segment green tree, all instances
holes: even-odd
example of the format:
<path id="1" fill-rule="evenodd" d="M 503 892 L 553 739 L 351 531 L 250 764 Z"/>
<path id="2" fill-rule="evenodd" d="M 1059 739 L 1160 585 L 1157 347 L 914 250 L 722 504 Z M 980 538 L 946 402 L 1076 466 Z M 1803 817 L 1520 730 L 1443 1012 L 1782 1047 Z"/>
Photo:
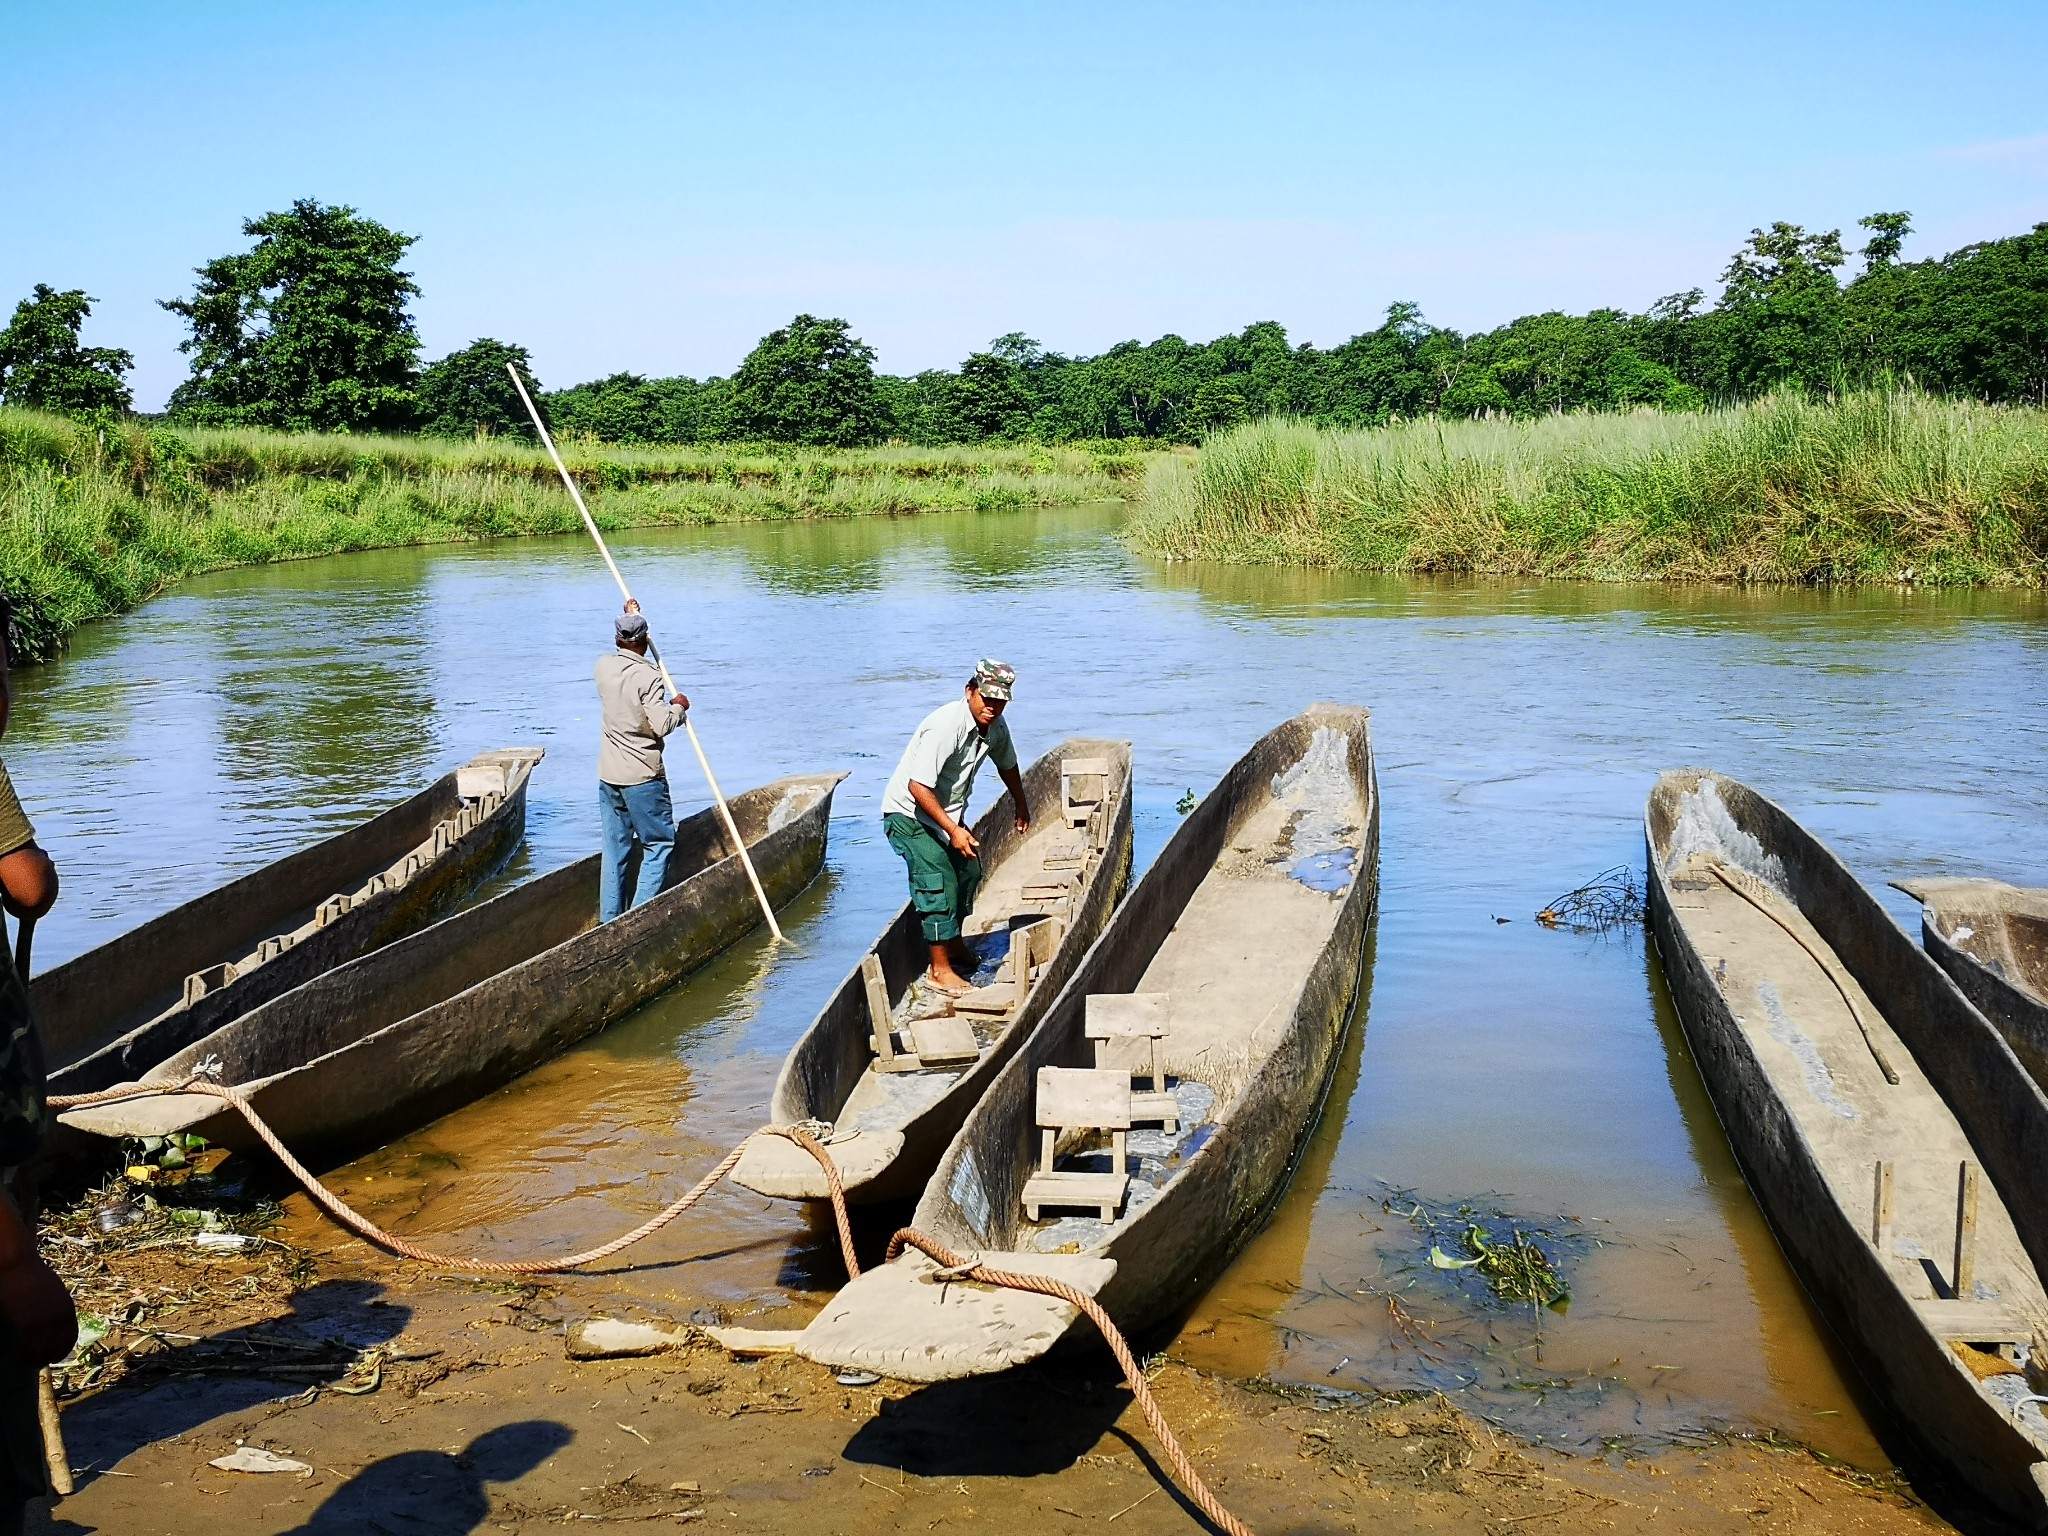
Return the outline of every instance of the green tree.
<path id="1" fill-rule="evenodd" d="M 199 280 L 190 298 L 163 301 L 163 307 L 184 318 L 192 333 L 180 348 L 191 356 L 191 375 L 171 396 L 171 412 L 193 420 L 303 430 L 396 430 L 412 424 L 419 343 L 406 305 L 420 290 L 398 264 L 415 240 L 341 206 L 300 199 L 288 211 L 271 213 L 242 227 L 257 243 L 248 251 L 221 257 L 196 270 Z"/>
<path id="2" fill-rule="evenodd" d="M 1839 229 L 1809 234 L 1800 226 L 1779 220 L 1766 229 L 1756 229 L 1723 273 L 1724 292 L 1715 314 L 1720 382 L 1728 394 L 1746 398 L 1786 384 L 1830 388 L 1844 368 L 1845 319 L 1841 288 L 1835 272 L 1847 261 Z"/>
<path id="3" fill-rule="evenodd" d="M 1865 259 L 1865 272 L 1874 272 L 1890 265 L 1897 260 L 1902 250 L 1904 239 L 1911 233 L 1910 212 L 1901 212 L 1875 213 L 1859 220 L 1859 226 L 1873 233 L 1860 252 Z"/>
<path id="4" fill-rule="evenodd" d="M 889 426 L 873 367 L 875 351 L 850 333 L 847 321 L 799 314 L 786 326 L 769 334 L 750 353 L 733 376 L 721 435 L 817 446 L 849 447 L 872 443 L 883 437 Z"/>
<path id="5" fill-rule="evenodd" d="M 30 297 L 17 305 L 11 322 L 0 334 L 0 401 L 14 405 L 65 413 L 130 409 L 133 397 L 122 376 L 135 365 L 126 349 L 82 347 L 79 333 L 94 301 L 81 290 L 58 291 L 46 284 L 36 284 Z"/>
<path id="6" fill-rule="evenodd" d="M 1925 388 L 1991 400 L 2048 406 L 2048 222 L 2028 234 L 1970 245 L 1937 260 L 1891 264 L 1866 273 L 1850 286 L 1845 299 L 1857 333 L 1867 339 L 1871 371 L 1910 376 Z"/>
<path id="7" fill-rule="evenodd" d="M 426 434 L 441 436 L 505 435 L 534 439 L 531 421 L 507 371 L 508 362 L 517 366 L 537 404 L 546 409 L 526 348 L 484 337 L 432 363 L 421 373 L 416 390 L 419 429 Z"/>

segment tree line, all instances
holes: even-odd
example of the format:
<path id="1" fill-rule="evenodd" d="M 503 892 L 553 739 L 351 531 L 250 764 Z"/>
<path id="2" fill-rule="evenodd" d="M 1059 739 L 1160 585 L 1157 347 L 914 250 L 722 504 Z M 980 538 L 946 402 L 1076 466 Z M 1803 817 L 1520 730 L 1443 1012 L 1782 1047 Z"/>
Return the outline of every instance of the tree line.
<path id="1" fill-rule="evenodd" d="M 921 444 L 1138 438 L 1188 443 L 1247 420 L 1282 414 L 1338 426 L 1367 426 L 1432 414 L 1525 416 L 1584 409 L 1693 409 L 1791 387 L 1817 393 L 1889 379 L 1990 402 L 2048 405 L 2048 225 L 1923 261 L 1902 261 L 1910 214 L 1871 214 L 1854 257 L 1840 230 L 1813 232 L 1783 221 L 1753 231 L 1725 268 L 1713 303 L 1699 287 L 1664 298 L 1639 315 L 1616 309 L 1530 315 L 1472 335 L 1429 323 L 1413 303 L 1392 304 L 1378 326 L 1330 349 L 1295 343 L 1272 321 L 1201 344 L 1170 335 L 1084 357 L 1050 352 L 1021 332 L 1002 336 L 952 369 L 888 376 L 845 320 L 801 314 L 763 339 L 728 377 L 618 375 L 539 394 L 551 430 L 619 444 L 754 441 L 850 447 L 895 438 Z M 199 267 L 191 293 L 162 303 L 185 322 L 189 374 L 168 403 L 173 420 L 289 430 L 531 435 L 504 364 L 532 373 L 526 348 L 486 337 L 425 366 L 409 305 L 421 291 L 401 265 L 414 240 L 346 207 L 304 200 L 243 225 L 252 245 Z M 90 297 L 39 283 L 0 334 L 0 401 L 66 412 L 126 411 L 131 353 L 80 344 Z"/>

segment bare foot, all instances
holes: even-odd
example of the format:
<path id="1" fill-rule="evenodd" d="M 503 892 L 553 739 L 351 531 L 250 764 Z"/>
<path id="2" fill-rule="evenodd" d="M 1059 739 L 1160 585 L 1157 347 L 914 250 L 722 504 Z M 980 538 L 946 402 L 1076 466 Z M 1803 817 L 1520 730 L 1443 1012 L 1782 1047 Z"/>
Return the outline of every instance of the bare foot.
<path id="1" fill-rule="evenodd" d="M 950 996 L 960 996 L 973 990 L 972 984 L 965 980 L 949 967 L 943 969 L 935 966 L 929 971 L 928 980 L 934 988 Z"/>

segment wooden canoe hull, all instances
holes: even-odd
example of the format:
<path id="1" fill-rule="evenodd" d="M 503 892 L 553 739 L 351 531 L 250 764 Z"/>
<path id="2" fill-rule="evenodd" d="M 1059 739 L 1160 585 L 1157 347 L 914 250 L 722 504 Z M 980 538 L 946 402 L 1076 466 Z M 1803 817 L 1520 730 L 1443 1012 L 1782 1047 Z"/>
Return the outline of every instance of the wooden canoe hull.
<path id="1" fill-rule="evenodd" d="M 252 1013 L 156 1069 L 154 1080 L 175 1082 L 208 1056 L 225 1059 L 222 1079 L 243 1084 L 258 1112 L 300 1157 L 326 1165 L 422 1126 L 521 1075 L 667 989 L 761 923 L 761 914 L 739 859 L 730 855 L 716 810 L 706 809 L 680 822 L 666 890 L 601 927 L 595 923 L 599 862 L 596 855 L 552 872 L 329 973 Z M 834 789 L 844 774 L 781 779 L 729 801 L 772 904 L 784 904 L 814 880 L 823 863 Z M 225 1146 L 248 1149 L 258 1145 L 240 1115 L 215 1103 L 195 1129 Z M 113 1134 L 134 1133 L 94 1109 L 68 1114 L 68 1123 Z M 328 1046 L 319 1056 L 277 1070 L 276 1057 L 304 1039 Z M 142 1104 L 197 1103 L 188 1096 Z M 355 1033 L 349 1020 L 367 1020 L 372 1027 Z"/>
<path id="2" fill-rule="evenodd" d="M 1281 1045 L 1229 1103 L 1216 1106 L 1216 1130 L 1157 1197 L 1091 1256 L 1112 1259 L 1117 1267 L 1097 1297 L 1121 1329 L 1139 1332 L 1172 1317 L 1199 1294 L 1266 1221 L 1319 1117 L 1358 998 L 1366 930 L 1377 899 L 1379 807 L 1368 711 L 1348 706 L 1317 705 L 1277 727 L 1240 759 L 1181 826 L 1114 915 L 1040 1022 L 969 1117 L 924 1191 L 913 1224 L 963 1251 L 1007 1247 L 1003 1212 L 1014 1222 L 1039 1141 L 1032 1111 L 1038 1068 L 1093 1065 L 1083 1026 L 1088 995 L 1131 991 L 1244 818 L 1270 798 L 1273 777 L 1301 759 L 1318 728 L 1339 728 L 1347 737 L 1349 770 L 1365 813 L 1355 876 L 1341 898 L 1333 927 L 1297 992 Z M 978 1190 L 963 1201 L 970 1159 Z M 974 1212 L 989 1212 L 989 1230 L 976 1229 Z"/>
<path id="3" fill-rule="evenodd" d="M 1779 807 L 1736 781 L 1689 769 L 1660 778 L 1646 813 L 1649 924 L 1689 1046 L 1752 1191 L 1802 1282 L 1870 1385 L 1901 1426 L 1980 1492 L 2036 1527 L 2048 1520 L 2031 1442 L 1986 1398 L 1950 1349 L 1928 1329 L 1868 1238 L 1868 1189 L 1837 1193 L 1813 1147 L 1735 1018 L 1705 958 L 1675 910 L 1665 863 L 1680 795 L 1711 779 L 1735 822 L 1784 864 L 1787 893 L 1893 1029 L 1968 1134 L 2038 1271 L 2045 1232 L 2042 1171 L 2048 1162 L 2048 1106 L 1994 1030 L 1836 857 Z"/>
<path id="4" fill-rule="evenodd" d="M 2048 976 L 2048 890 L 2029 890 L 1987 880 L 1928 880 L 1893 882 L 1923 900 L 1922 945 L 1976 1007 L 1991 1021 L 2038 1084 L 2048 1088 L 2048 1000 L 2035 982 Z M 1997 935 L 1997 947 L 2005 951 L 2008 963 L 1995 968 L 1973 950 L 1983 947 L 1986 925 L 1995 924 L 2004 931 Z M 1975 929 L 1970 940 L 1952 938 L 1962 926 Z"/>
<path id="5" fill-rule="evenodd" d="M 420 793 L 356 827 L 241 877 L 31 981 L 30 994 L 48 1061 L 52 1094 L 88 1093 L 137 1077 L 197 1039 L 332 968 L 426 925 L 507 860 L 524 834 L 527 782 L 542 753 L 535 748 L 483 754 Z M 468 771 L 502 766 L 504 787 L 494 808 L 433 853 L 437 827 L 449 827 L 466 804 L 458 791 Z M 187 977 L 259 951 L 264 940 L 298 929 L 298 940 L 192 1001 L 179 996 Z M 339 893 L 354 897 L 347 911 L 307 931 L 320 904 Z M 408 857 L 423 849 L 426 854 L 408 874 Z"/>
<path id="6" fill-rule="evenodd" d="M 901 1128 L 902 1145 L 876 1177 L 848 1181 L 845 1195 L 854 1204 L 911 1199 L 921 1190 L 970 1111 L 1049 1006 L 1107 921 L 1128 879 L 1132 848 L 1130 743 L 1078 738 L 1064 741 L 1025 771 L 1025 793 L 1043 817 L 1058 807 L 1062 759 L 1104 756 L 1116 764 L 1119 786 L 1106 849 L 1075 906 L 1060 947 L 1005 1034 L 942 1097 Z M 770 1123 L 788 1126 L 810 1120 L 832 1121 L 873 1059 L 870 1024 L 860 965 L 855 965 L 785 1060 L 771 1099 Z M 928 954 L 916 912 L 906 900 L 870 951 L 879 958 L 890 997 L 897 998 L 927 966 Z M 974 824 L 987 868 L 998 866 L 1020 842 L 1007 792 Z"/>

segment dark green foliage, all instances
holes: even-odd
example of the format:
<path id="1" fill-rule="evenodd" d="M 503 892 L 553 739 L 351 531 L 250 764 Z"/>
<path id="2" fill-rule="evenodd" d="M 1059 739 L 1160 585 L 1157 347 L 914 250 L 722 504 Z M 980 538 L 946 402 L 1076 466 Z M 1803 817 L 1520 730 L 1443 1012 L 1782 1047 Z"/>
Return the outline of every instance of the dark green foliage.
<path id="1" fill-rule="evenodd" d="M 39 282 L 29 298 L 17 305 L 11 323 L 0 334 L 0 403 L 63 413 L 126 411 L 131 406 L 131 394 L 121 375 L 133 368 L 133 354 L 123 349 L 82 347 L 79 333 L 94 301 L 81 290 L 59 291 Z"/>
<path id="2" fill-rule="evenodd" d="M 540 405 L 540 384 L 533 374 L 528 349 L 484 337 L 428 366 L 421 374 L 416 391 L 419 430 L 429 435 L 454 437 L 495 436 L 535 437 L 529 416 L 508 373 L 507 363 L 517 366 Z"/>
<path id="3" fill-rule="evenodd" d="M 888 426 L 873 368 L 875 351 L 850 333 L 846 321 L 799 314 L 786 326 L 769 334 L 748 355 L 732 378 L 729 399 L 723 403 L 722 436 L 815 446 L 856 447 L 881 440 Z"/>
<path id="4" fill-rule="evenodd" d="M 958 367 L 905 377 L 873 376 L 871 350 L 846 335 L 845 323 L 802 316 L 764 341 L 732 380 L 648 379 L 622 374 L 549 397 L 563 430 L 621 444 L 767 440 L 822 444 L 871 441 L 885 433 L 917 445 L 1113 440 L 1188 443 L 1266 416 L 1298 417 L 1331 427 L 1373 427 L 1426 415 L 1526 418 L 1566 411 L 1691 411 L 1790 389 L 1822 396 L 1906 378 L 1941 393 L 2005 402 L 2048 403 L 2048 224 L 2026 235 L 1970 247 L 1938 261 L 1901 263 L 1911 216 L 1901 210 L 1864 218 L 1863 272 L 1844 285 L 1848 254 L 1839 229 L 1812 233 L 1785 221 L 1754 230 L 1726 267 L 1718 302 L 1696 288 L 1660 300 L 1642 315 L 1611 309 L 1526 316 L 1492 331 L 1467 335 L 1429 323 L 1414 303 L 1392 304 L 1380 325 L 1329 349 L 1290 344 L 1283 327 L 1267 321 L 1203 344 L 1169 334 L 1149 344 L 1126 340 L 1093 357 L 1063 357 L 1018 332 L 999 338 Z"/>
<path id="5" fill-rule="evenodd" d="M 1938 260 L 1877 266 L 1845 291 L 1850 329 L 1857 336 L 1866 369 L 1910 376 L 1926 389 L 1996 401 L 2048 404 L 2048 222 L 2023 235 L 1969 246 Z"/>
<path id="6" fill-rule="evenodd" d="M 650 379 L 631 373 L 621 373 L 549 395 L 545 403 L 551 432 L 619 444 L 693 443 L 718 440 L 719 404 L 730 391 L 724 381 L 714 380 L 702 385 L 685 377 Z"/>
<path id="7" fill-rule="evenodd" d="M 190 298 L 164 301 L 163 307 L 184 318 L 192 333 L 180 348 L 192 356 L 192 375 L 170 398 L 172 415 L 207 424 L 264 426 L 294 430 L 392 430 L 413 425 L 418 340 L 405 304 L 420 291 L 398 264 L 415 238 L 393 231 L 345 206 L 327 206 L 310 199 L 244 224 L 244 233 L 257 238 L 253 249 L 206 263 Z"/>

